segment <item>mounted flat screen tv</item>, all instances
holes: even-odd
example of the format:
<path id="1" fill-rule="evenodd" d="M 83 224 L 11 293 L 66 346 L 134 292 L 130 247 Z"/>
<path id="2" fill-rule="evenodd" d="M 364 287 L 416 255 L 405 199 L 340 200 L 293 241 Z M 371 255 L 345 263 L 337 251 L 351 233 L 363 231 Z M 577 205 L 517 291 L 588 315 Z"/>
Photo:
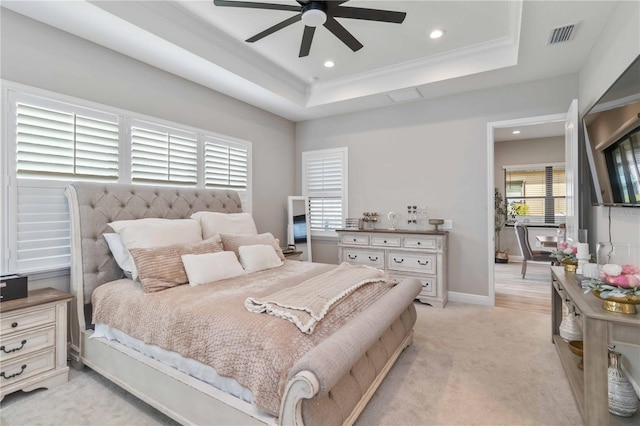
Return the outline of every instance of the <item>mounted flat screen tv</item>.
<path id="1" fill-rule="evenodd" d="M 600 205 L 640 207 L 640 55 L 633 62 L 595 105 L 583 118 L 584 133 L 587 153 L 594 191 L 594 204 Z"/>

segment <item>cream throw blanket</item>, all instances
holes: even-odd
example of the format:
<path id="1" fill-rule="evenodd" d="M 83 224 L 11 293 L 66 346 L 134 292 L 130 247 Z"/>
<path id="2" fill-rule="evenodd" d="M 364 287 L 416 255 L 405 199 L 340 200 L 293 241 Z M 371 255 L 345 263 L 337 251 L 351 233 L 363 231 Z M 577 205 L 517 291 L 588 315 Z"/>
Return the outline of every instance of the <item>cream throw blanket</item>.
<path id="1" fill-rule="evenodd" d="M 250 297 L 245 300 L 245 306 L 250 312 L 259 313 L 265 313 L 288 320 L 296 325 L 303 333 L 312 334 L 318 322 L 324 318 L 328 311 L 350 294 L 359 288 L 369 283 L 385 281 L 385 273 L 381 270 L 363 265 L 351 265 L 345 262 L 335 269 L 307 280 L 293 287 L 284 289 L 259 299 Z"/>

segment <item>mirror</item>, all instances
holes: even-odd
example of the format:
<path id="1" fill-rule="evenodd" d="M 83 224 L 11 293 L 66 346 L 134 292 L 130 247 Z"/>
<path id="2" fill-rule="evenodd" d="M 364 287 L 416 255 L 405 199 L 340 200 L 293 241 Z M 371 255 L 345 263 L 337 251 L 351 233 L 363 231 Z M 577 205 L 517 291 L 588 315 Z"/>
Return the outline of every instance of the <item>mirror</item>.
<path id="1" fill-rule="evenodd" d="M 302 252 L 300 255 L 300 260 L 305 261 L 312 261 L 311 247 L 309 215 L 308 212 L 308 201 L 307 197 L 301 196 L 288 196 L 288 227 L 287 232 L 289 245 L 295 245 L 297 251 Z"/>
<path id="2" fill-rule="evenodd" d="M 640 156 L 640 57 L 637 57 L 627 69 L 583 118 L 584 132 L 587 154 L 594 190 L 594 204 L 624 206 L 640 206 L 640 168 L 638 160 Z"/>

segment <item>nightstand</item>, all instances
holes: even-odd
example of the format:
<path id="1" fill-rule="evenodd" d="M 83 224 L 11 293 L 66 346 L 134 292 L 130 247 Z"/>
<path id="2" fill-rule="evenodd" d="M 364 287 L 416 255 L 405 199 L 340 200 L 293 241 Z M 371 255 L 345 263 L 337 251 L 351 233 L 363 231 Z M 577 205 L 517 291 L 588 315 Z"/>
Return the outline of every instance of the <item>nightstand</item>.
<path id="1" fill-rule="evenodd" d="M 29 391 L 39 388 L 51 388 L 68 382 L 67 349 L 67 304 L 72 298 L 71 294 L 51 288 L 28 291 L 28 297 L 0 303 L 0 401 L 6 395 L 18 390 Z"/>
<path id="2" fill-rule="evenodd" d="M 287 260 L 292 260 L 299 261 L 300 259 L 300 257 L 303 252 L 301 251 L 293 251 L 289 252 L 283 252 L 284 255 Z"/>

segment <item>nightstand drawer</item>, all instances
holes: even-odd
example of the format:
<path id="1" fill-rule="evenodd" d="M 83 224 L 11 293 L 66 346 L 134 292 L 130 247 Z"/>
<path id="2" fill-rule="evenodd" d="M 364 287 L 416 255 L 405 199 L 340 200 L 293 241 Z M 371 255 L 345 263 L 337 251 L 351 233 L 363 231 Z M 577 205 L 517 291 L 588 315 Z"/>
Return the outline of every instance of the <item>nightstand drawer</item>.
<path id="1" fill-rule="evenodd" d="M 408 236 L 403 239 L 403 248 L 420 249 L 430 249 L 434 250 L 437 249 L 437 238 L 429 236 Z"/>
<path id="2" fill-rule="evenodd" d="M 417 272 L 421 273 L 434 274 L 436 273 L 436 256 L 431 254 L 400 252 L 389 252 L 387 262 L 387 268 L 392 270 Z"/>
<path id="3" fill-rule="evenodd" d="M 362 264 L 378 268 L 384 268 L 384 256 L 383 252 L 363 250 L 357 249 L 343 249 L 343 258 L 340 260 L 352 264 Z"/>
<path id="4" fill-rule="evenodd" d="M 55 322 L 55 306 L 50 307 L 11 315 L 4 315 L 0 320 L 0 336 L 6 336 L 6 335 Z"/>
<path id="5" fill-rule="evenodd" d="M 3 363 L 0 367 L 0 385 L 7 386 L 55 368 L 55 347 L 43 352 L 24 358 L 20 358 L 16 359 L 11 362 Z"/>
<path id="6" fill-rule="evenodd" d="M 371 245 L 381 247 L 400 247 L 401 243 L 401 238 L 397 236 L 371 236 Z"/>
<path id="7" fill-rule="evenodd" d="M 369 245 L 369 236 L 365 234 L 358 234 L 354 233 L 350 234 L 349 233 L 345 233 L 341 235 L 341 243 L 351 245 Z"/>
<path id="8" fill-rule="evenodd" d="M 15 333 L 7 337 L 0 339 L 0 362 L 5 363 L 19 356 L 24 356 L 42 349 L 55 346 L 55 328 L 53 325 L 48 327 L 22 333 Z"/>
<path id="9" fill-rule="evenodd" d="M 428 296 L 436 296 L 436 281 L 435 277 L 422 277 L 397 274 L 392 274 L 393 278 L 400 282 L 406 278 L 415 278 L 419 280 L 422 284 L 422 288 L 419 295 Z"/>

